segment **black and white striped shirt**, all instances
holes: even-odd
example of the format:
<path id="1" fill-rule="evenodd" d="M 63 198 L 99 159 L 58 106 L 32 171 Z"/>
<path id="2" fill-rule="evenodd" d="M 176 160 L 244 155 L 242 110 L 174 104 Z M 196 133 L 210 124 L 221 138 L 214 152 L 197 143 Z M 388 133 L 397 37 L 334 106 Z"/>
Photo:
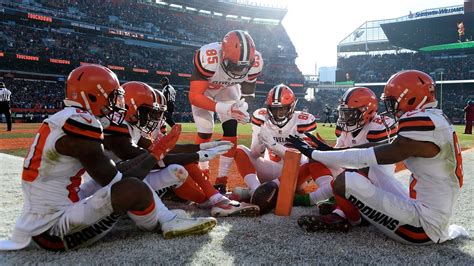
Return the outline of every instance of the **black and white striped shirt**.
<path id="1" fill-rule="evenodd" d="M 0 88 L 0 102 L 10 101 L 11 93 L 12 92 L 5 88 Z"/>
<path id="2" fill-rule="evenodd" d="M 174 102 L 175 100 L 176 95 L 176 91 L 173 86 L 172 86 L 168 84 L 163 89 L 163 91 L 162 91 L 165 97 L 168 102 Z"/>

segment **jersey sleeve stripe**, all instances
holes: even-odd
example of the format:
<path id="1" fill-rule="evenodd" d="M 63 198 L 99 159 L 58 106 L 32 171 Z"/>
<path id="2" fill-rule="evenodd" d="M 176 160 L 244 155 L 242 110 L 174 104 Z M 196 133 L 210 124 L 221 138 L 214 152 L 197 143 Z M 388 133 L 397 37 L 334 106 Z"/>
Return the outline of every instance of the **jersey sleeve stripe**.
<path id="1" fill-rule="evenodd" d="M 72 136 L 85 138 L 90 140 L 101 141 L 104 139 L 103 134 L 101 131 L 100 133 L 89 130 L 87 130 L 78 127 L 69 123 L 65 123 L 62 128 L 65 133 Z"/>
<path id="2" fill-rule="evenodd" d="M 366 137 L 369 142 L 380 142 L 388 139 L 388 137 L 393 138 L 398 135 L 396 131 L 392 131 L 390 135 L 386 134 L 377 136 L 373 135 L 367 135 L 367 137 Z"/>
<path id="3" fill-rule="evenodd" d="M 315 130 L 317 126 L 316 122 L 315 121 L 309 124 L 303 125 L 298 125 L 297 127 L 297 131 L 300 133 L 302 133 Z"/>
<path id="4" fill-rule="evenodd" d="M 251 121 L 251 123 L 255 125 L 260 126 L 264 124 L 264 121 L 255 117 L 256 116 L 252 116 Z"/>
<path id="5" fill-rule="evenodd" d="M 126 136 L 130 136 L 129 130 L 128 129 L 125 125 L 121 126 L 110 125 L 110 126 L 103 130 L 105 134 L 115 135 Z"/>
<path id="6" fill-rule="evenodd" d="M 260 72 L 253 74 L 249 74 L 248 76 L 248 80 L 253 80 L 257 78 L 260 74 Z"/>
<path id="7" fill-rule="evenodd" d="M 211 77 L 213 76 L 215 72 L 210 71 L 205 69 L 202 65 L 200 59 L 200 50 L 198 50 L 194 58 L 194 64 L 199 72 L 201 74 L 205 76 L 206 77 Z"/>
<path id="8" fill-rule="evenodd" d="M 411 121 L 400 123 L 398 131 L 400 132 L 409 131 L 431 131 L 435 129 L 434 123 L 430 120 L 431 121 L 426 121 L 421 120 L 417 121 Z"/>

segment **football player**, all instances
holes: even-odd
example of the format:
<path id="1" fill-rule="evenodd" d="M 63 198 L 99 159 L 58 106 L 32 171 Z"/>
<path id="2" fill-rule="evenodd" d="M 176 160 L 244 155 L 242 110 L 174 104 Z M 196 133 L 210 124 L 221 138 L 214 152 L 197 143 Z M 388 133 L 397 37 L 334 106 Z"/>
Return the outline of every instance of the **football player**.
<path id="1" fill-rule="evenodd" d="M 121 214 L 127 213 L 139 228 L 152 231 L 160 225 L 165 237 L 169 237 L 185 232 L 189 229 L 205 231 L 216 225 L 215 218 L 181 219 L 174 213 L 165 209 L 148 185 L 134 177 L 136 173 L 134 168 L 122 172 L 118 171 L 114 163 L 104 154 L 102 125 L 120 124 L 125 115 L 124 93 L 115 74 L 107 68 L 99 65 L 84 65 L 73 70 L 67 78 L 65 108 L 47 119 L 43 122 L 25 159 L 22 177 L 22 186 L 24 197 L 24 204 L 22 212 L 15 225 L 11 239 L 0 242 L 0 250 L 17 250 L 28 246 L 32 240 L 39 246 L 45 249 L 57 251 L 68 250 L 86 246 L 98 240 L 111 230 Z M 103 187 L 85 198 L 79 198 L 78 189 L 81 182 L 81 175 L 86 171 Z M 149 156 L 139 158 L 145 166 L 156 163 L 155 157 L 160 157 L 163 151 L 156 147 Z M 167 149 L 166 143 L 161 148 Z"/>
<path id="2" fill-rule="evenodd" d="M 148 172 L 144 180 L 156 191 L 169 187 L 174 187 L 176 194 L 184 199 L 200 203 L 210 200 L 211 213 L 214 216 L 244 216 L 258 214 L 258 206 L 232 201 L 218 192 L 212 185 L 196 164 L 196 162 L 208 161 L 228 151 L 233 145 L 228 141 L 214 141 L 198 144 L 178 144 L 157 163 L 161 170 Z M 157 139 L 168 138 L 175 127 L 181 127 L 177 123 L 165 137 L 160 132 L 160 125 L 164 123 L 163 115 L 166 110 L 165 99 L 162 93 L 141 82 L 132 81 L 122 85 L 125 92 L 125 102 L 129 108 L 123 126 L 113 126 L 105 129 L 105 146 L 122 160 L 128 160 L 139 156 L 153 145 L 152 141 L 146 137 L 148 134 L 157 135 Z"/>
<path id="3" fill-rule="evenodd" d="M 450 225 L 454 205 L 459 195 L 463 182 L 462 159 L 460 148 L 455 130 L 441 110 L 436 108 L 437 104 L 435 97 L 435 84 L 432 78 L 426 73 L 414 70 L 399 71 L 390 78 L 385 86 L 382 98 L 388 110 L 399 121 L 397 138 L 393 142 L 373 147 L 330 151 L 319 151 L 297 141 L 293 141 L 294 145 L 305 154 L 313 159 L 323 163 L 339 165 L 343 167 L 356 169 L 396 163 L 402 161 L 412 173 L 408 193 L 401 195 L 377 186 L 360 173 L 346 171 L 337 176 L 333 185 L 336 201 L 349 220 L 356 223 L 363 217 L 389 237 L 405 244 L 423 245 L 443 242 L 467 234 L 465 229 L 456 225 Z M 314 216 L 305 218 L 308 227 L 322 221 Z M 331 225 L 327 224 L 327 229 L 334 229 Z"/>
<path id="4" fill-rule="evenodd" d="M 323 144 L 320 139 L 312 138 L 313 143 L 321 150 L 345 149 L 351 147 L 362 147 L 371 146 L 377 143 L 388 143 L 396 137 L 397 129 L 397 123 L 392 119 L 387 116 L 381 116 L 377 114 L 378 106 L 378 100 L 375 94 L 370 89 L 363 87 L 354 87 L 347 90 L 341 98 L 338 107 L 339 115 L 335 132 L 337 137 L 335 148 Z M 382 187 L 386 190 L 398 195 L 402 195 L 406 194 L 406 189 L 398 181 L 393 178 L 395 169 L 395 165 L 379 165 L 364 169 L 343 169 L 333 164 L 328 164 L 335 176 L 339 175 L 342 171 L 357 171 L 361 174 L 365 175 L 375 186 Z M 349 229 L 349 225 L 344 214 L 340 209 L 336 209 L 331 216 L 324 217 L 325 221 L 332 224 L 333 227 L 339 226 L 340 229 L 344 231 Z M 307 226 L 305 220 L 307 216 L 300 217 L 299 223 L 305 230 L 314 231 L 324 229 L 326 225 L 313 223 L 312 226 Z M 324 189 L 333 190 L 330 186 L 319 189 Z M 315 203 L 310 196 L 309 200 L 313 205 Z"/>
<path id="5" fill-rule="evenodd" d="M 249 122 L 248 105 L 242 97 L 254 97 L 257 76 L 261 73 L 263 66 L 263 60 L 261 54 L 255 50 L 255 45 L 253 40 L 247 32 L 240 30 L 233 30 L 226 34 L 222 41 L 208 44 L 197 50 L 194 59 L 194 69 L 191 77 L 189 99 L 192 106 L 192 112 L 198 131 L 196 141 L 197 145 L 211 140 L 214 123 L 214 113 L 217 113 L 223 129 L 223 140 L 230 141 L 235 145 L 230 151 L 220 157 L 216 186 L 222 194 L 226 192 L 227 174 L 230 167 L 233 162 L 237 140 L 237 124 Z M 201 162 L 200 166 L 208 175 L 209 162 Z"/>
<path id="6" fill-rule="evenodd" d="M 298 135 L 306 138 L 305 133 L 311 134 L 317 127 L 314 115 L 300 111 L 295 111 L 297 100 L 292 90 L 287 86 L 283 84 L 279 84 L 272 88 L 269 92 L 266 99 L 266 108 L 261 108 L 256 110 L 251 118 L 252 126 L 252 140 L 250 149 L 242 145 L 238 146 L 235 157 L 237 168 L 250 190 L 250 197 L 263 182 L 272 181 L 279 184 L 279 178 L 281 174 L 283 165 L 283 158 L 288 146 L 287 138 L 291 135 Z M 320 163 L 316 162 L 309 163 L 307 156 L 302 156 L 297 185 L 297 190 L 301 191 L 310 175 L 320 187 L 324 187 L 332 181 L 332 176 L 330 170 Z M 331 196 L 331 189 L 324 191 L 316 191 L 313 195 L 316 201 L 325 200 Z"/>

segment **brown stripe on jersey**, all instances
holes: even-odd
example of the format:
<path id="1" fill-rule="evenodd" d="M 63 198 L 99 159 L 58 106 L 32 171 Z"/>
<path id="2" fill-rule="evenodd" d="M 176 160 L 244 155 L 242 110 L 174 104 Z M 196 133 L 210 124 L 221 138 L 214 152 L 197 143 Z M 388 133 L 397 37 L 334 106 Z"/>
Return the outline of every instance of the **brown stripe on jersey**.
<path id="1" fill-rule="evenodd" d="M 264 124 L 264 121 L 260 119 L 255 117 L 256 116 L 252 116 L 251 121 L 251 123 L 256 125 L 258 126 L 262 126 L 260 125 Z"/>
<path id="2" fill-rule="evenodd" d="M 196 54 L 194 58 L 194 64 L 199 72 L 201 74 L 205 76 L 206 77 L 211 77 L 213 76 L 215 72 L 211 71 L 208 70 L 203 67 L 201 63 L 200 56 L 200 50 L 197 50 Z"/>
<path id="3" fill-rule="evenodd" d="M 410 118 L 406 118 L 400 119 L 399 124 L 398 132 L 411 131 L 431 131 L 435 129 L 435 126 L 433 122 L 430 117 L 408 117 Z"/>

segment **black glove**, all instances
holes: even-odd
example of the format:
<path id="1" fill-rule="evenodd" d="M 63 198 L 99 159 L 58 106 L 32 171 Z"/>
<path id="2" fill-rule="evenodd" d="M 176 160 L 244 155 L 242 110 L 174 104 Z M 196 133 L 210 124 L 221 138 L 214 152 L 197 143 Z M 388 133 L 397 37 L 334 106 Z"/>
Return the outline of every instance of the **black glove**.
<path id="1" fill-rule="evenodd" d="M 291 135 L 287 138 L 288 143 L 289 142 L 297 149 L 306 156 L 311 159 L 312 157 L 311 158 L 312 153 L 315 149 L 311 148 L 313 147 L 304 141 L 304 140 L 297 136 Z"/>
<path id="2" fill-rule="evenodd" d="M 307 132 L 303 133 L 315 144 L 313 145 L 312 145 L 316 150 L 325 151 L 334 150 L 334 148 L 325 143 L 319 135 L 315 136 L 312 134 Z"/>

